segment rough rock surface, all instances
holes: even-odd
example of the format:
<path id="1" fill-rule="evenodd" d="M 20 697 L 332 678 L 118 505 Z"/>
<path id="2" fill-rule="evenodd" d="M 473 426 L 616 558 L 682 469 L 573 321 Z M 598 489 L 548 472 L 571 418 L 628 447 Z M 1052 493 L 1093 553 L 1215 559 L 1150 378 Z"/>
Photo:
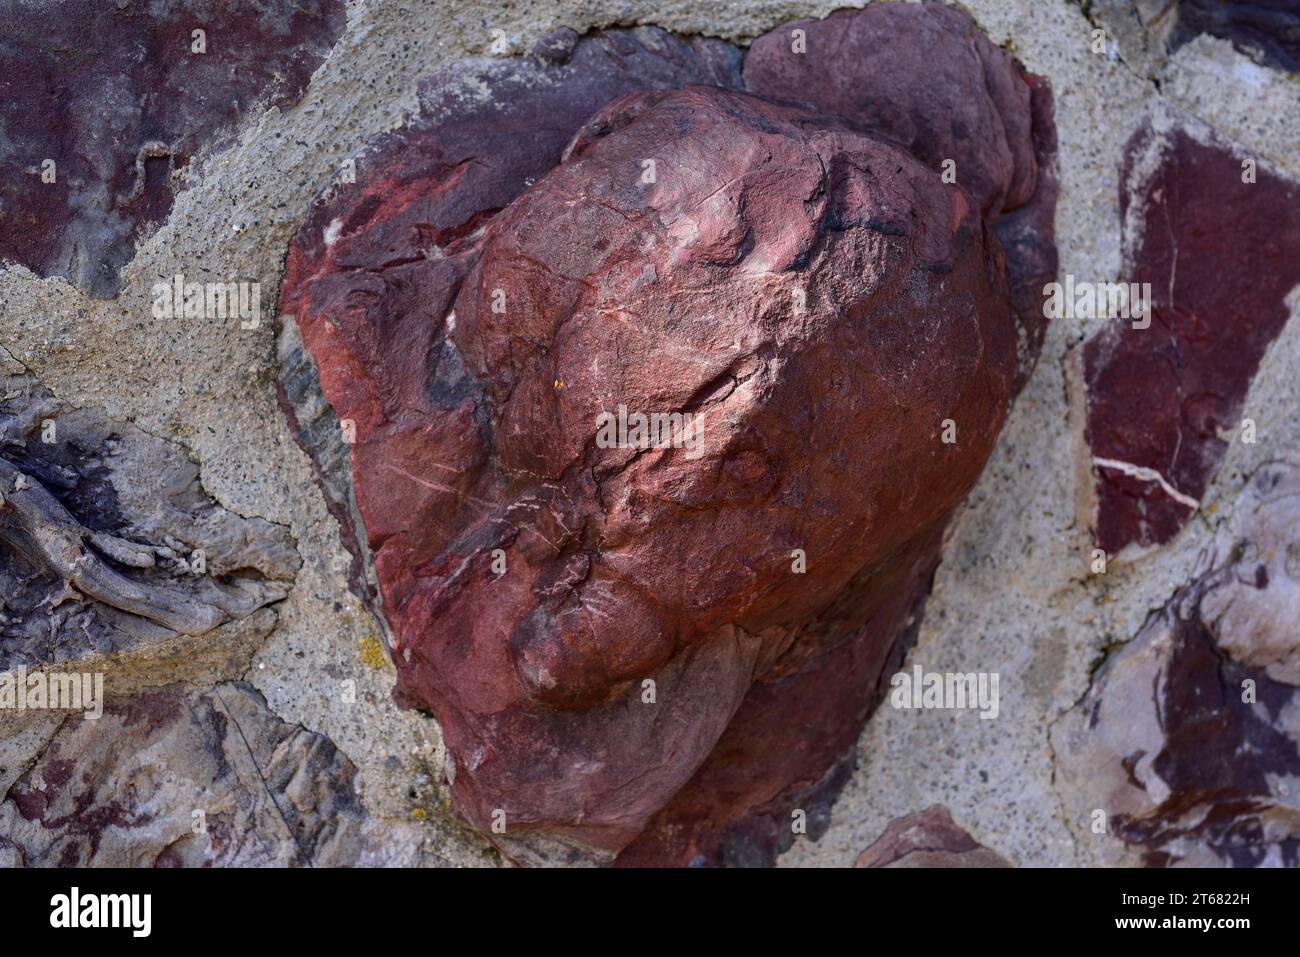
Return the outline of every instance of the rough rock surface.
<path id="1" fill-rule="evenodd" d="M 365 473 L 367 461 L 385 462 L 390 470 L 431 442 L 427 418 L 456 403 L 458 356 L 441 354 L 440 325 L 481 246 L 483 225 L 553 166 L 579 126 L 610 98 L 640 89 L 669 88 L 690 83 L 734 87 L 740 84 L 740 54 L 732 45 L 710 40 L 684 41 L 651 27 L 578 39 L 568 30 L 545 37 L 533 58 L 469 61 L 435 73 L 420 83 L 420 112 L 400 129 L 376 139 L 356 161 L 356 183 L 336 185 L 313 207 L 290 252 L 281 310 L 287 317 L 279 345 L 281 398 L 300 440 L 310 450 L 332 511 L 353 554 L 352 588 L 373 604 L 377 597 L 366 529 L 359 524 L 358 500 L 369 514 L 394 513 L 390 520 L 410 524 L 422 508 L 419 485 L 398 488 L 386 482 L 353 483 L 353 469 Z M 355 446 L 348 455 L 339 419 L 355 423 Z M 413 503 L 413 515 L 399 517 Z"/>
<path id="2" fill-rule="evenodd" d="M 269 321 L 251 333 L 197 317 L 151 322 L 149 282 L 181 272 L 225 280 L 259 278 L 268 311 L 275 297 L 286 248 L 318 192 L 362 146 L 418 112 L 417 83 L 431 71 L 474 56 L 513 56 L 543 38 L 538 55 L 560 63 L 573 47 L 574 34 L 614 24 L 654 23 L 683 35 L 718 37 L 744 45 L 789 18 L 830 15 L 844 1 L 663 0 L 541 0 L 492 6 L 369 0 L 349 5 L 342 35 L 291 109 L 250 110 L 188 163 L 163 227 L 141 230 L 116 300 L 95 299 L 73 285 L 0 262 L 0 371 L 31 369 L 62 400 L 167 439 L 198 467 L 204 491 L 227 509 L 290 528 L 305 561 L 251 667 L 237 666 L 280 716 L 326 735 L 354 761 L 365 807 L 408 826 L 388 834 L 395 853 L 423 841 L 438 859 L 468 867 L 500 860 L 442 810 L 440 723 L 418 712 L 398 712 L 388 699 L 394 673 L 380 658 L 373 618 L 345 591 L 348 554 L 274 401 L 276 358 Z M 1077 807 L 1071 792 L 1096 777 L 1061 768 L 1046 729 L 1086 693 L 1098 662 L 1117 653 L 1188 578 L 1222 522 L 1239 520 L 1256 500 L 1240 494 L 1244 479 L 1300 438 L 1300 323 L 1288 322 L 1264 354 L 1241 412 L 1259 423 L 1259 443 L 1230 442 L 1192 520 L 1167 544 L 1094 575 L 1077 532 L 1075 450 L 1062 367 L 1110 321 L 1080 317 L 1052 321 L 1038 368 L 1013 408 L 993 456 L 949 530 L 911 658 L 933 669 L 1000 671 L 1004 704 L 995 722 L 966 713 L 877 709 L 855 746 L 856 771 L 843 763 L 827 778 L 828 790 L 847 780 L 830 813 L 801 798 L 809 827 L 780 858 L 783 866 L 847 866 L 896 819 L 936 803 L 950 808 L 962 825 L 1019 864 L 1048 867 L 1094 863 L 1104 847 L 1139 865 L 1146 847 L 1091 832 L 1090 806 Z M 1144 28 L 1131 0 L 962 0 L 992 40 L 1053 84 L 1062 145 L 1057 230 L 1064 269 L 1083 281 L 1123 279 L 1118 178 L 1128 136 L 1162 103 L 1186 110 L 1292 179 L 1300 179 L 1300 105 L 1294 78 L 1244 44 L 1202 33 L 1170 54 Z M 0 710 L 0 791 L 22 776 L 63 721 L 62 713 Z M 1233 591 L 1238 608 L 1271 607 L 1280 575 L 1269 565 L 1269 588 L 1257 589 L 1246 565 Z M 1151 707 L 1150 692 L 1104 708 L 1112 720 L 1131 706 L 1135 725 Z M 155 684 L 191 662 L 185 655 L 153 662 L 146 677 Z M 491 104 L 490 82 L 469 81 L 457 105 Z M 337 439 L 336 461 L 349 464 L 338 426 L 313 418 L 315 432 Z M 996 222 L 1013 278 L 1016 260 L 1002 229 L 1033 203 Z M 7 93 L 26 75 L 21 66 L 0 72 Z M 340 701 L 339 683 L 357 680 L 356 702 Z M 1099 50 L 1092 31 L 1103 25 L 1110 36 Z M 1142 0 L 1141 6 L 1172 10 L 1176 3 Z M 772 819 L 789 834 L 788 808 Z M 1216 11 L 1248 8 L 1213 2 Z M 1286 860 L 1272 848 L 1265 861 Z"/>
<path id="3" fill-rule="evenodd" d="M 0 378 L 0 670 L 73 662 L 78 670 L 108 670 L 111 690 L 120 694 L 137 685 L 239 674 L 276 619 L 267 605 L 283 598 L 300 564 L 289 530 L 260 519 L 245 519 L 214 504 L 200 486 L 197 467 L 178 447 L 90 409 L 74 409 L 56 399 L 32 376 Z"/>
<path id="4" fill-rule="evenodd" d="M 820 20 L 801 20 L 779 27 L 755 40 L 745 60 L 745 88 L 757 94 L 806 103 L 820 113 L 839 117 L 858 130 L 890 136 L 929 168 L 948 172 L 993 223 L 1007 258 L 1020 343 L 1016 391 L 1026 382 L 1040 351 L 1047 324 L 1042 307 L 1042 289 L 1058 273 L 1054 221 L 1057 197 L 1056 142 L 1051 88 L 1042 78 L 1027 73 L 1009 54 L 994 45 L 965 12 L 941 5 L 877 5 L 858 11 L 842 11 Z M 928 80 L 916 83 L 919 58 L 925 58 Z"/>
<path id="5" fill-rule="evenodd" d="M 1237 47 L 1257 57 L 1267 65 L 1293 72 L 1300 71 L 1300 7 L 1292 0 L 1157 0 L 1138 0 L 1137 6 L 1148 29 L 1172 51 L 1177 49 L 1201 34 L 1208 34 L 1231 41 Z"/>
<path id="6" fill-rule="evenodd" d="M 423 116 L 358 159 L 359 182 L 333 190 L 308 221 L 290 253 L 282 310 L 296 317 L 282 339 L 283 393 L 343 518 L 372 555 L 377 604 L 391 628 L 402 696 L 437 713 L 451 751 L 453 792 L 463 813 L 520 861 L 607 860 L 626 847 L 623 863 L 765 863 L 782 845 L 792 810 L 825 798 L 847 770 L 843 761 L 927 588 L 945 521 L 976 479 L 1041 335 L 1042 310 L 1014 311 L 1006 260 L 980 202 L 898 144 L 891 130 L 731 91 L 735 58 L 642 30 L 579 41 L 571 59 L 601 64 L 612 42 L 635 72 L 637 46 L 662 45 L 679 66 L 669 75 L 614 74 L 634 88 L 677 86 L 712 71 L 711 85 L 620 97 L 587 121 L 552 172 L 564 135 L 530 146 L 540 128 L 529 116 L 576 117 L 611 98 L 611 81 L 530 63 L 468 68 L 468 81 L 441 75 L 422 89 Z M 1038 155 L 1050 151 L 1050 98 L 1008 67 L 1007 117 L 996 141 L 1015 157 L 988 211 L 1035 196 Z M 617 408 L 702 415 L 702 451 L 599 447 L 596 416 Z M 335 477 L 342 464 L 326 406 L 308 401 L 314 376 L 351 445 L 355 510 Z M 906 12 L 894 37 L 919 64 L 928 36 Z M 1022 225 L 1031 270 L 1055 261 Z M 1045 185 L 1037 221 L 1050 223 L 1054 189 Z M 917 94 L 898 123 L 934 104 Z M 941 441 L 944 419 L 953 419 L 956 442 Z M 976 69 L 953 81 L 987 86 Z"/>
<path id="7" fill-rule="evenodd" d="M 925 810 L 896 819 L 889 824 L 884 834 L 858 857 L 856 866 L 862 868 L 980 868 L 1012 866 L 1005 858 L 981 845 L 954 822 L 947 808 L 936 805 Z"/>
<path id="8" fill-rule="evenodd" d="M 1137 636 L 1102 664 L 1089 693 L 1053 733 L 1065 793 L 1081 840 L 1101 840 L 1100 862 L 1172 866 L 1300 866 L 1300 634 L 1300 455 L 1292 452 L 1270 463 L 1253 476 L 1234 515 L 1219 530 L 1196 575 L 1155 614 Z"/>
<path id="9" fill-rule="evenodd" d="M 23 0 L 0 7 L 0 259 L 23 264 L 41 276 L 62 275 L 95 296 L 112 297 L 119 288 L 119 269 L 132 258 L 141 231 L 162 221 L 170 211 L 180 172 L 203 146 L 253 107 L 293 103 L 340 33 L 345 19 L 341 0 L 301 0 L 292 4 L 263 0 L 234 5 L 195 0 L 163 4 L 134 2 L 87 4 L 72 0 Z M 193 31 L 203 30 L 201 51 Z"/>
<path id="10" fill-rule="evenodd" d="M 69 717 L 53 735 L 38 758 L 12 783 L 0 804 L 0 861 L 13 865 L 140 867 L 344 865 L 368 862 L 367 821 L 354 789 L 355 769 L 327 738 L 281 721 L 268 711 L 264 699 L 248 685 L 236 682 L 197 692 L 170 686 L 112 705 L 98 721 Z"/>
<path id="11" fill-rule="evenodd" d="M 941 5 L 893 6 L 879 3 L 860 11 L 842 11 L 820 20 L 799 20 L 757 38 L 745 60 L 745 87 L 756 94 L 807 102 L 823 113 L 841 117 L 859 129 L 885 131 L 917 159 L 937 170 L 946 158 L 954 162 L 956 179 L 990 220 L 1004 209 L 1021 206 L 1034 195 L 1038 171 L 1031 138 L 1030 91 L 1014 58 L 994 45 L 965 12 Z M 927 84 L 916 84 L 917 56 L 923 52 L 931 79 Z M 805 49 L 796 49 L 796 31 L 804 34 Z"/>
<path id="12" fill-rule="evenodd" d="M 1085 505 L 1098 546 L 1113 555 L 1130 545 L 1146 547 L 1170 542 L 1198 507 L 1230 441 L 1254 434 L 1242 421 L 1243 401 L 1261 360 L 1289 317 L 1288 295 L 1300 282 L 1300 185 L 1273 174 L 1260 160 L 1220 140 L 1191 119 L 1174 114 L 1143 125 L 1127 146 L 1120 206 L 1126 212 L 1124 282 L 1151 284 L 1150 327 L 1115 318 L 1083 347 L 1082 362 L 1087 441 L 1096 475 L 1095 493 Z M 1252 182 L 1242 164 L 1255 164 Z"/>

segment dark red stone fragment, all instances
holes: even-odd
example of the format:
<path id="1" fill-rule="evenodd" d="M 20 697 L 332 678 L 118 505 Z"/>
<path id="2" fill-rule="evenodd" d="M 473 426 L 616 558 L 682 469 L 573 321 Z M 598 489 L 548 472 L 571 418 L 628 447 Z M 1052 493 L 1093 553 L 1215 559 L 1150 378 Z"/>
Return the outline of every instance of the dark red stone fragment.
<path id="1" fill-rule="evenodd" d="M 1256 165 L 1254 182 L 1243 182 L 1243 152 L 1183 122 L 1160 134 L 1148 122 L 1127 147 L 1121 201 L 1126 230 L 1124 281 L 1151 284 L 1151 319 L 1149 329 L 1115 318 L 1085 346 L 1083 356 L 1088 441 L 1097 475 L 1097 512 L 1093 523 L 1097 544 L 1111 554 L 1131 544 L 1149 547 L 1171 541 L 1194 511 L 1223 457 L 1227 439 L 1241 434 L 1242 404 L 1261 359 L 1288 319 L 1287 295 L 1300 281 L 1300 187 Z"/>
<path id="2" fill-rule="evenodd" d="M 944 867 L 977 868 L 1012 866 L 1004 858 L 980 844 L 954 822 L 947 808 L 937 804 L 923 811 L 892 820 L 883 834 L 859 856 L 855 866 L 862 868 Z"/>
<path id="3" fill-rule="evenodd" d="M 26 266 L 41 276 L 62 275 L 98 298 L 113 297 L 119 288 L 119 271 L 134 255 L 135 242 L 148 225 L 162 222 L 170 210 L 175 189 L 171 173 L 185 166 L 200 147 L 255 106 L 294 103 L 343 28 L 345 17 L 341 0 L 229 4 L 191 0 L 163 5 L 136 2 L 86 3 L 75 0 L 46 0 L 0 7 L 0 258 Z M 41 179 L 45 160 L 54 160 L 54 183 Z M 204 52 L 195 52 L 194 30 L 202 30 Z"/>

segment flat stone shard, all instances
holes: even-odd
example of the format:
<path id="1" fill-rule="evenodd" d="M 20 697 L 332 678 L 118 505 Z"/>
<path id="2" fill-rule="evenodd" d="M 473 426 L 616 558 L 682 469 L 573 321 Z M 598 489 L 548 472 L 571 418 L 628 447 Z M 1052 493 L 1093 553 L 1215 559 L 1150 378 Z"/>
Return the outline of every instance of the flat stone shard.
<path id="1" fill-rule="evenodd" d="M 268 711 L 262 696 L 247 684 L 235 683 L 196 692 L 170 687 L 111 705 L 99 720 L 66 719 L 39 756 L 9 788 L 0 803 L 0 861 L 10 865 L 74 867 L 335 866 L 369 862 L 368 821 L 355 790 L 355 767 L 327 738 L 286 723 Z"/>
<path id="2" fill-rule="evenodd" d="M 197 467 L 176 446 L 93 411 L 68 408 L 28 375 L 0 379 L 0 654 L 0 670 L 67 664 L 81 670 L 109 670 L 111 691 L 121 693 L 140 682 L 159 683 L 148 675 L 162 659 L 172 666 L 165 681 L 240 673 L 257 642 L 274 626 L 275 614 L 265 606 L 285 597 L 300 563 L 288 530 L 259 519 L 246 519 L 221 509 L 201 490 Z"/>
<path id="3" fill-rule="evenodd" d="M 1271 173 L 1252 157 L 1219 140 L 1198 124 L 1177 114 L 1143 126 L 1128 145 L 1121 197 L 1125 228 L 1125 282 L 1150 284 L 1150 326 L 1115 318 L 1083 348 L 1081 374 L 1085 392 L 1086 435 L 1096 485 L 1087 520 L 1100 547 L 1112 555 L 1131 545 L 1144 549 L 1171 541 L 1198 507 L 1230 441 L 1244 437 L 1243 403 L 1259 363 L 1291 313 L 1286 298 L 1300 282 L 1300 186 Z"/>
<path id="4" fill-rule="evenodd" d="M 953 822 L 950 812 L 944 806 L 936 805 L 925 810 L 893 820 L 879 838 L 859 856 L 855 866 L 861 868 L 989 868 L 1004 868 L 1012 866 L 1005 858 L 983 846 Z"/>
<path id="5" fill-rule="evenodd" d="M 978 477 L 1041 336 L 1027 335 L 992 216 L 1010 200 L 1034 210 L 1048 237 L 1017 225 L 1030 269 L 1055 268 L 1050 226 L 1055 187 L 1037 164 L 1052 153 L 1050 98 L 1016 70 L 1007 74 L 1018 161 L 990 165 L 991 199 L 985 203 L 861 119 L 740 92 L 739 53 L 723 44 L 682 41 L 647 29 L 545 39 L 532 60 L 465 64 L 422 85 L 422 115 L 360 156 L 358 182 L 324 197 L 291 247 L 285 286 L 282 395 L 367 572 L 353 577 L 390 627 L 402 701 L 433 710 L 443 728 L 456 807 L 518 862 L 765 864 L 791 839 L 791 810 L 804 809 L 814 834 L 849 765 L 847 755 L 918 621 L 948 518 Z M 601 415 L 675 415 L 700 429 L 663 446 L 601 439 Z M 925 39 L 909 12 L 898 19 L 904 44 Z M 330 433 L 334 421 L 354 439 L 344 455 Z M 929 84 L 913 51 L 912 80 Z M 949 418 L 957 441 L 941 440 Z"/>
<path id="6" fill-rule="evenodd" d="M 1300 866 L 1300 638 L 1294 629 L 1300 607 L 1300 456 L 1293 451 L 1256 472 L 1190 582 L 1097 672 L 1087 697 L 1052 730 L 1060 784 L 1077 831 L 1098 862 L 1174 866 Z"/>
<path id="7" fill-rule="evenodd" d="M 190 0 L 163 5 L 132 2 L 85 4 L 68 0 L 33 0 L 3 5 L 0 18 L 0 259 L 18 263 L 43 276 L 63 276 L 95 297 L 112 298 L 120 287 L 119 270 L 132 258 L 137 238 L 168 215 L 176 188 L 175 172 L 185 167 L 202 146 L 256 106 L 293 104 L 343 28 L 345 17 L 341 0 L 304 0 L 290 4 L 262 1 L 234 6 Z"/>

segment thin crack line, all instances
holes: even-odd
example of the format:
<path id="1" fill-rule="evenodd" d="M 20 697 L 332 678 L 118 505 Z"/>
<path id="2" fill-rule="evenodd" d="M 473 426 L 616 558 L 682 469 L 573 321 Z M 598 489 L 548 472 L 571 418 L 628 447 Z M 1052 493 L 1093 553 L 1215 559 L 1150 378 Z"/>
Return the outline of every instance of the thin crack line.
<path id="1" fill-rule="evenodd" d="M 299 852 L 310 868 L 314 868 L 314 864 L 302 845 L 267 782 L 239 723 L 226 704 L 223 697 L 218 689 L 214 688 L 214 692 L 227 716 L 234 725 L 248 753 L 260 780 L 266 792 Z"/>

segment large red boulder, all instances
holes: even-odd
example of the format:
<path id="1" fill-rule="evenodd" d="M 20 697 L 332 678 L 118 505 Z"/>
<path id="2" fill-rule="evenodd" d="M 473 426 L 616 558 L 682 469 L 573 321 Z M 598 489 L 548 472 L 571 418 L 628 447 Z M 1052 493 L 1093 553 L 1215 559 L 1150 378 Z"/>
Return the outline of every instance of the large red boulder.
<path id="1" fill-rule="evenodd" d="M 529 65 L 554 79 L 517 96 L 476 99 L 478 127 L 429 111 L 431 159 L 413 176 L 388 163 L 318 208 L 292 249 L 283 300 L 297 322 L 287 330 L 285 399 L 362 556 L 373 563 L 374 600 L 391 630 L 401 699 L 435 712 L 445 732 L 457 808 L 518 861 L 619 860 L 623 863 L 763 863 L 788 835 L 792 812 L 814 808 L 840 781 L 853 742 L 920 613 L 947 519 L 980 475 L 1035 341 L 1024 336 L 990 206 L 892 138 L 782 96 L 752 96 L 693 75 L 726 57 L 672 40 L 681 80 L 614 99 L 586 120 L 555 167 L 528 184 L 491 175 L 518 144 L 506 130 L 537 133 L 528 116 L 583 73 Z M 1050 104 L 1016 74 L 1015 126 L 1042 131 L 1026 155 L 1049 148 Z M 322 452 L 331 413 L 306 400 L 314 365 L 323 393 L 349 434 L 355 501 L 343 480 L 345 457 Z M 456 157 L 441 138 L 498 133 L 502 151 Z M 636 415 L 660 416 L 676 430 L 638 443 Z M 998 193 L 1028 200 L 1020 174 L 1006 170 Z"/>

